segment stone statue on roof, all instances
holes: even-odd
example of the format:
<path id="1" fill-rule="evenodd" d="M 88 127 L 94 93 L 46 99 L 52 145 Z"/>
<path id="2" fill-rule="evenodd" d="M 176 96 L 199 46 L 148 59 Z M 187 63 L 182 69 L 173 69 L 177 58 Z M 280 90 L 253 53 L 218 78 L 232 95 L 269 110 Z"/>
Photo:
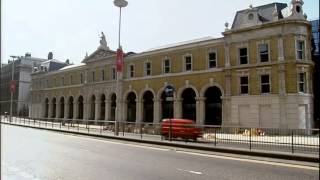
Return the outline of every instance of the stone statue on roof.
<path id="1" fill-rule="evenodd" d="M 106 38 L 103 32 L 101 32 L 101 37 L 99 38 L 101 38 L 100 42 L 100 46 L 97 48 L 100 49 L 109 50 L 109 48 L 107 44 Z"/>

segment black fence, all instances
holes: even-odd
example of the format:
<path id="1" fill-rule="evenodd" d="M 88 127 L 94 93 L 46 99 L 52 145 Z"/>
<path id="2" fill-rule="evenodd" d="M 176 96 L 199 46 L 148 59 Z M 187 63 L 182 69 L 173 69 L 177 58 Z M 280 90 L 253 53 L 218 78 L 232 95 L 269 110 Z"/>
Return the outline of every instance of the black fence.
<path id="1" fill-rule="evenodd" d="M 315 154 L 319 154 L 319 129 L 288 129 L 266 128 L 242 127 L 229 127 L 219 126 L 197 125 L 192 125 L 188 124 L 184 125 L 169 124 L 169 126 L 165 126 L 160 123 L 147 123 L 107 121 L 92 120 L 74 119 L 44 118 L 39 118 L 33 119 L 26 117 L 17 117 L 1 116 L 1 122 L 17 124 L 28 126 L 33 126 L 45 128 L 58 129 L 73 132 L 82 132 L 90 134 L 98 134 L 108 136 L 122 136 L 128 138 L 134 138 L 157 141 L 170 141 L 173 143 L 188 143 L 199 146 L 235 148 L 243 149 L 269 151 L 288 152 L 292 153 Z"/>

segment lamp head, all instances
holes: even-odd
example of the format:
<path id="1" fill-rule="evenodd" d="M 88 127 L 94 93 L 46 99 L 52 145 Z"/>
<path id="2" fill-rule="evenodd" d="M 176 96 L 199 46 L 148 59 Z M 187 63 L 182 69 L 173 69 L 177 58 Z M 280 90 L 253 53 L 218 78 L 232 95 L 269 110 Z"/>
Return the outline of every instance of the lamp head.
<path id="1" fill-rule="evenodd" d="M 128 3 L 126 0 L 114 0 L 114 5 L 120 8 L 125 7 L 129 4 Z"/>

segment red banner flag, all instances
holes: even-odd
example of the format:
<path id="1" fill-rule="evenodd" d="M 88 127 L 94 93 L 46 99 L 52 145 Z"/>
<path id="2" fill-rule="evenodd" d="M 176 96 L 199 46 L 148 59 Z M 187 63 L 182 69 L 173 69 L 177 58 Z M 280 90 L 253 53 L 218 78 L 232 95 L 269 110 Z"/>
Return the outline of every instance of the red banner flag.
<path id="1" fill-rule="evenodd" d="M 123 65 L 124 61 L 123 63 L 124 59 L 123 61 L 124 55 L 121 47 L 117 49 L 116 65 L 117 66 L 116 69 L 117 67 L 117 72 L 122 72 L 123 69 Z"/>
<path id="2" fill-rule="evenodd" d="M 16 89 L 16 82 L 17 81 L 14 80 L 10 81 L 10 90 L 11 92 L 15 93 Z"/>

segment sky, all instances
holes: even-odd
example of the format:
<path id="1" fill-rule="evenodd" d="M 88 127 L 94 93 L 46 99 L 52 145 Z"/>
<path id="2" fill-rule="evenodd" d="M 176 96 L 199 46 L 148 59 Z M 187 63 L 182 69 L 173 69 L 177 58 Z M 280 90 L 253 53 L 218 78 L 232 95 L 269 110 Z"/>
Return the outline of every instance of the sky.
<path id="1" fill-rule="evenodd" d="M 54 58 L 63 61 L 67 59 L 76 64 L 80 63 L 84 58 L 86 53 L 90 54 L 94 52 L 100 44 L 99 43 L 102 30 L 103 31 L 110 49 L 115 50 L 118 45 L 118 28 L 119 8 L 115 7 L 112 0 L 1 0 L 1 59 L 3 63 L 7 62 L 11 55 L 24 56 L 26 52 L 31 53 L 32 57 L 47 58 L 49 51 L 53 52 Z M 224 30 L 224 26 L 225 22 L 232 24 L 236 11 L 248 8 L 250 4 L 257 6 L 275 2 L 271 0 L 225 0 L 221 1 L 215 0 L 128 0 L 128 6 L 122 9 L 121 42 L 124 51 L 141 52 L 151 48 L 184 41 L 210 36 L 219 38 Z M 307 15 L 309 19 L 319 18 L 319 0 L 304 0 L 303 10 Z M 280 0 L 276 2 L 286 3 L 290 3 L 292 0 Z"/>

